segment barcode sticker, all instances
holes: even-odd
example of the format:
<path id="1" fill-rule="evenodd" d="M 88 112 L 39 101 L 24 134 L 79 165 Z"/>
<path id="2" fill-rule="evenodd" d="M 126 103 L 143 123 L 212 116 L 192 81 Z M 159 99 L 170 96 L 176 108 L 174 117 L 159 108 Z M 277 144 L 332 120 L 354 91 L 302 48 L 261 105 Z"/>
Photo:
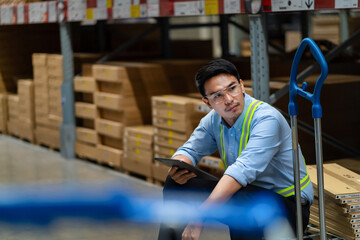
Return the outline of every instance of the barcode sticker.
<path id="1" fill-rule="evenodd" d="M 148 4 L 147 7 L 147 15 L 150 17 L 158 17 L 160 14 L 159 8 L 159 4 Z"/>
<path id="2" fill-rule="evenodd" d="M 356 0 L 335 0 L 335 8 L 357 8 L 358 6 L 358 1 Z"/>

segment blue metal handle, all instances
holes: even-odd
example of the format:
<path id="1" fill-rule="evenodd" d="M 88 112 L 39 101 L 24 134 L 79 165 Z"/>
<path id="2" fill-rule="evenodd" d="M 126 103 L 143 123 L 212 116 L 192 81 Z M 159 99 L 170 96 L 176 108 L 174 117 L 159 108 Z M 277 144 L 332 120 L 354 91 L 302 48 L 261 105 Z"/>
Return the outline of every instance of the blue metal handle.
<path id="1" fill-rule="evenodd" d="M 319 48 L 313 40 L 309 38 L 303 39 L 298 48 L 293 61 L 290 78 L 289 91 L 289 99 L 290 97 L 289 106 L 289 115 L 298 115 L 298 106 L 296 100 L 296 95 L 298 94 L 303 97 L 309 100 L 313 103 L 312 108 L 312 114 L 313 118 L 322 118 L 322 108 L 320 104 L 320 94 L 323 83 L 327 76 L 328 72 L 328 66 L 326 61 L 322 53 Z M 297 84 L 297 74 L 300 61 L 306 46 L 309 46 L 312 54 L 316 60 L 320 65 L 321 69 L 321 73 L 318 79 L 317 79 L 313 93 L 306 92 L 307 84 L 305 81 L 301 89 Z"/>

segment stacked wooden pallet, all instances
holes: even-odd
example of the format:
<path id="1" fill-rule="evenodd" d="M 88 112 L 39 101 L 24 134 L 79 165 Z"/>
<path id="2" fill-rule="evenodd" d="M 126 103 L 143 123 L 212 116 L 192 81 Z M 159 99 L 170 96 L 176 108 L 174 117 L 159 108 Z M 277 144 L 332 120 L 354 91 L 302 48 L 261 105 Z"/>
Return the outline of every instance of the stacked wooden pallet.
<path id="1" fill-rule="evenodd" d="M 324 174 L 324 184 L 325 206 L 326 228 L 327 232 L 333 233 L 344 238 L 358 240 L 360 239 L 360 175 L 345 168 L 335 163 L 323 164 Z M 315 195 L 314 203 L 311 207 L 310 219 L 310 223 L 319 226 L 319 214 L 317 190 L 317 177 L 316 166 L 312 165 L 307 168 L 314 187 Z"/>

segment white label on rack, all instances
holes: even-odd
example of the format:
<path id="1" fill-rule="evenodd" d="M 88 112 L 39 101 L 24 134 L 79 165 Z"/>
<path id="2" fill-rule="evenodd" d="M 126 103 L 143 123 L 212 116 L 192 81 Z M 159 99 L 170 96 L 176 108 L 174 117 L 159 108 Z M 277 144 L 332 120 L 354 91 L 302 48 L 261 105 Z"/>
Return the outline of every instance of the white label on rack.
<path id="1" fill-rule="evenodd" d="M 130 18 L 131 10 L 131 5 L 127 5 L 129 6 L 115 7 L 113 7 L 113 17 L 114 19 L 119 18 Z"/>
<path id="2" fill-rule="evenodd" d="M 69 10 L 80 9 L 84 9 L 84 11 L 87 7 L 87 5 L 86 0 L 68 0 L 68 4 L 67 9 Z"/>
<path id="3" fill-rule="evenodd" d="M 140 17 L 147 17 L 147 13 L 148 15 L 147 10 L 147 4 L 140 4 Z"/>
<path id="4" fill-rule="evenodd" d="M 107 8 L 98 8 L 94 9 L 95 12 L 94 13 L 95 17 L 94 15 L 95 19 L 99 20 L 103 20 L 107 19 L 108 15 L 107 17 Z"/>
<path id="5" fill-rule="evenodd" d="M 241 9 L 240 4 L 240 0 L 224 0 L 224 13 L 228 14 L 231 13 L 240 13 Z"/>
<path id="6" fill-rule="evenodd" d="M 11 6 L 2 6 L 1 9 L 0 17 L 1 15 L 0 22 L 2 24 L 12 24 L 13 20 L 13 7 Z"/>
<path id="7" fill-rule="evenodd" d="M 107 6 L 107 0 L 97 0 L 97 8 L 106 8 Z"/>
<path id="8" fill-rule="evenodd" d="M 29 23 L 41 23 L 45 22 L 46 18 L 47 8 L 47 3 L 45 2 L 37 2 L 33 3 L 30 3 L 29 6 Z"/>
<path id="9" fill-rule="evenodd" d="M 159 4 L 148 4 L 147 7 L 147 13 L 149 17 L 158 17 L 160 15 L 159 8 Z"/>
<path id="10" fill-rule="evenodd" d="M 292 1 L 286 0 L 273 0 L 271 1 L 272 7 L 272 11 L 289 11 L 308 10 L 314 10 L 314 0 L 290 0 Z"/>
<path id="11" fill-rule="evenodd" d="M 199 1 L 195 1 L 183 2 L 175 2 L 174 5 L 174 15 L 177 16 L 181 16 L 200 15 L 204 15 L 205 9 L 205 4 L 203 0 Z"/>
<path id="12" fill-rule="evenodd" d="M 23 24 L 25 22 L 24 13 L 24 5 L 17 5 L 16 15 L 17 17 L 17 23 L 19 24 Z"/>
<path id="13" fill-rule="evenodd" d="M 140 5 L 140 0 L 133 0 L 133 4 L 131 5 Z"/>
<path id="14" fill-rule="evenodd" d="M 113 7 L 124 7 L 124 6 L 126 7 L 131 6 L 131 0 L 113 0 Z"/>
<path id="15" fill-rule="evenodd" d="M 147 4 L 159 4 L 159 0 L 147 0 Z"/>
<path id="16" fill-rule="evenodd" d="M 86 19 L 86 9 L 71 9 L 73 10 L 68 10 L 68 21 L 82 21 Z"/>
<path id="17" fill-rule="evenodd" d="M 358 0 L 335 0 L 335 8 L 357 8 L 358 6 Z"/>
<path id="18" fill-rule="evenodd" d="M 48 22 L 56 22 L 57 18 L 56 3 L 55 1 L 51 1 L 53 2 L 48 2 Z"/>

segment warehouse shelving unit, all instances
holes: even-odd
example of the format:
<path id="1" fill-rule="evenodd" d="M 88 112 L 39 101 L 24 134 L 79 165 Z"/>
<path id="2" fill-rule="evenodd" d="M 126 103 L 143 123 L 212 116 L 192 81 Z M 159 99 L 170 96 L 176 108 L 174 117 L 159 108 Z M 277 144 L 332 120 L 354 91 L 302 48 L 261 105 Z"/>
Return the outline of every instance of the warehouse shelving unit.
<path id="1" fill-rule="evenodd" d="M 360 0 L 349 0 L 345 1 L 337 0 L 298 0 L 294 1 L 276 0 L 251 1 L 243 0 L 66 0 L 61 0 L 4 6 L 0 6 L 0 25 L 33 24 L 59 22 L 61 43 L 61 51 L 63 56 L 64 72 L 64 83 L 62 87 L 63 111 L 63 123 L 60 130 L 61 140 L 61 155 L 67 159 L 75 156 L 74 146 L 75 140 L 75 124 L 73 90 L 72 82 L 74 75 L 72 60 L 72 47 L 70 33 L 70 23 L 91 20 L 109 20 L 133 18 L 158 18 L 158 25 L 147 30 L 138 37 L 139 40 L 158 27 L 162 30 L 162 38 L 164 57 L 167 58 L 171 57 L 169 30 L 177 28 L 212 26 L 219 26 L 221 30 L 221 41 L 223 56 L 227 56 L 229 52 L 228 35 L 228 23 L 233 24 L 239 28 L 244 29 L 226 17 L 232 14 L 245 14 L 250 13 L 250 37 L 252 54 L 251 59 L 251 78 L 253 82 L 253 93 L 255 97 L 268 102 L 273 103 L 288 92 L 288 85 L 271 95 L 269 93 L 269 63 L 267 45 L 267 35 L 262 15 L 273 12 L 310 11 L 344 9 L 360 9 Z M 169 25 L 168 17 L 191 16 L 205 16 L 208 15 L 220 15 L 220 23 L 174 26 Z M 360 36 L 359 31 L 336 48 L 325 57 L 329 61 L 340 52 L 345 49 Z M 316 64 L 303 71 L 299 76 L 300 83 L 319 68 Z M 252 2 L 259 5 L 259 12 L 250 10 Z M 114 53 L 101 58 L 100 62 L 111 59 Z M 127 47 L 121 45 L 118 52 Z M 342 12 L 341 17 L 345 18 Z"/>
<path id="2" fill-rule="evenodd" d="M 163 44 L 163 56 L 170 59 L 171 55 L 169 31 L 176 28 L 199 27 L 220 27 L 221 35 L 222 55 L 226 57 L 229 53 L 228 32 L 228 23 L 232 24 L 243 30 L 247 31 L 227 17 L 234 14 L 249 14 L 250 27 L 249 29 L 251 45 L 251 78 L 253 82 L 253 95 L 257 98 L 273 104 L 288 92 L 288 84 L 270 96 L 269 89 L 269 62 L 267 36 L 263 15 L 268 13 L 275 12 L 314 11 L 344 9 L 360 9 L 360 0 L 295 0 L 291 1 L 279 0 L 262 0 L 259 10 L 251 12 L 250 4 L 257 1 L 235 0 L 69 0 L 65 1 L 60 0 L 7 6 L 0 6 L 0 25 L 59 23 L 61 51 L 63 57 L 64 79 L 62 86 L 63 122 L 60 128 L 60 147 L 61 155 L 65 158 L 73 158 L 75 154 L 76 129 L 74 109 L 73 81 L 74 75 L 73 54 L 70 30 L 70 23 L 91 20 L 111 20 L 133 18 L 156 18 L 158 24 L 151 27 L 130 42 L 118 48 L 115 52 L 104 57 L 99 62 L 109 60 L 118 52 L 129 46 L 135 41 L 142 38 L 157 28 L 161 29 L 161 40 Z M 170 25 L 168 18 L 186 16 L 205 16 L 208 15 L 220 15 L 220 23 L 214 23 L 193 25 Z M 360 38 L 360 29 L 350 38 L 346 32 L 341 35 L 346 37 L 342 44 L 336 47 L 324 57 L 329 61 L 355 41 Z M 314 64 L 299 74 L 298 81 L 300 82 L 320 68 L 318 64 Z M 342 24 L 346 24 L 346 13 L 341 11 Z"/>

